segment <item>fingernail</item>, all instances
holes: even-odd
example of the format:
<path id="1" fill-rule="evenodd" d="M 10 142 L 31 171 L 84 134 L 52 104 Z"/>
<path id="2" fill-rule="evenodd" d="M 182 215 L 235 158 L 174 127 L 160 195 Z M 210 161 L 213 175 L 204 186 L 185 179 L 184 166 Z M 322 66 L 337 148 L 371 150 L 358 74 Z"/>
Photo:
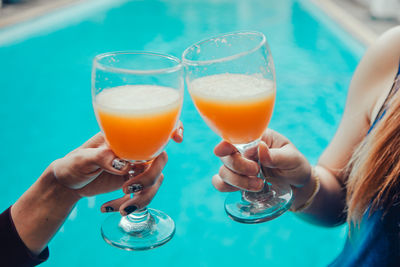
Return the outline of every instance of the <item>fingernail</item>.
<path id="1" fill-rule="evenodd" d="M 261 190 L 264 183 L 264 181 L 259 178 L 254 178 L 252 179 L 251 179 L 249 183 L 250 187 L 257 190 Z"/>
<path id="2" fill-rule="evenodd" d="M 126 213 L 128 215 L 138 209 L 137 208 L 137 207 L 133 205 L 132 206 L 128 206 L 124 208 L 124 210 Z"/>
<path id="3" fill-rule="evenodd" d="M 116 170 L 121 170 L 126 166 L 126 162 L 120 159 L 117 158 L 113 160 L 112 163 L 113 168 L 118 169 Z"/>
<path id="4" fill-rule="evenodd" d="M 106 212 L 111 212 L 115 210 L 113 209 L 115 208 L 109 206 L 105 207 L 105 209 Z"/>
<path id="5" fill-rule="evenodd" d="M 139 184 L 134 184 L 127 186 L 126 193 L 126 194 L 138 192 L 142 190 L 143 189 L 143 185 Z"/>
<path id="6" fill-rule="evenodd" d="M 182 138 L 183 136 L 183 129 L 181 128 L 179 128 L 178 133 Z"/>

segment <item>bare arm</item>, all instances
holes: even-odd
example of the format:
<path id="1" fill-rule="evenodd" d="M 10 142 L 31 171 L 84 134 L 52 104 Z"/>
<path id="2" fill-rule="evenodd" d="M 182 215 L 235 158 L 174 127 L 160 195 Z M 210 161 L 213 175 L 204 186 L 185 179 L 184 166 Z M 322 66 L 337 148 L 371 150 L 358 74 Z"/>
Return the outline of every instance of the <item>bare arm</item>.
<path id="1" fill-rule="evenodd" d="M 66 188 L 57 182 L 50 167 L 48 167 L 34 185 L 18 199 L 11 209 L 11 215 L 19 235 L 29 249 L 35 254 L 40 254 L 65 220 L 79 198 L 76 194 Z"/>
<path id="2" fill-rule="evenodd" d="M 321 156 L 315 170 L 321 181 L 321 189 L 310 207 L 301 214 L 300 217 L 321 224 L 334 225 L 343 222 L 346 217 L 344 212 L 346 195 L 345 184 L 347 180 L 342 171 L 346 166 L 354 150 L 364 138 L 383 102 L 390 90 L 399 66 L 400 52 L 400 26 L 387 32 L 377 40 L 375 44 L 370 47 L 361 61 L 358 66 L 351 82 L 345 109 L 342 120 L 334 137 L 326 149 Z"/>

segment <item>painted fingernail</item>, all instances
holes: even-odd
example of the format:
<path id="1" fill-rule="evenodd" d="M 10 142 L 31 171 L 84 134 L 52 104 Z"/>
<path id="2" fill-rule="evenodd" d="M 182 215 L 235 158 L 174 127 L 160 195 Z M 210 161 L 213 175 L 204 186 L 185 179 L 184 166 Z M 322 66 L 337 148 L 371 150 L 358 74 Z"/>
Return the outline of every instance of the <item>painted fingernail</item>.
<path id="1" fill-rule="evenodd" d="M 118 169 L 116 170 L 120 170 L 122 169 L 126 166 L 126 162 L 120 159 L 117 158 L 113 160 L 112 163 L 113 168 Z"/>
<path id="2" fill-rule="evenodd" d="M 139 184 L 134 184 L 127 186 L 126 193 L 126 194 L 138 192 L 142 190 L 143 189 L 143 185 Z"/>
<path id="3" fill-rule="evenodd" d="M 114 208 L 109 206 L 107 206 L 106 208 L 105 206 L 105 211 L 108 212 L 113 212 L 114 210 Z"/>
<path id="4" fill-rule="evenodd" d="M 250 180 L 249 184 L 252 189 L 261 190 L 264 183 L 264 181 L 258 178 L 254 178 Z"/>
<path id="5" fill-rule="evenodd" d="M 133 205 L 132 206 L 128 206 L 124 208 L 124 210 L 126 213 L 128 215 L 138 209 L 137 208 L 137 207 Z"/>
<path id="6" fill-rule="evenodd" d="M 183 129 L 181 128 L 179 128 L 178 133 L 182 138 L 183 136 Z"/>

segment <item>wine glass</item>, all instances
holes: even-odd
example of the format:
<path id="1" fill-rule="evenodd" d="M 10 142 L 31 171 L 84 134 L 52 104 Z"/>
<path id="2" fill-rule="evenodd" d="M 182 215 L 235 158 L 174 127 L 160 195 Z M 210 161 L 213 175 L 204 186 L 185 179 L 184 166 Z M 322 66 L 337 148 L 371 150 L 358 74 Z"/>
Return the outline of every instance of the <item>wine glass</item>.
<path id="1" fill-rule="evenodd" d="M 186 81 L 189 92 L 197 109 L 210 128 L 225 140 L 233 144 L 244 155 L 255 154 L 259 142 L 270 121 L 275 100 L 276 90 L 275 73 L 273 61 L 265 36 L 261 33 L 249 31 L 229 33 L 201 41 L 187 48 L 183 53 L 182 60 L 186 70 Z M 243 223 L 257 223 L 270 220 L 282 214 L 290 207 L 292 200 L 292 191 L 289 184 L 270 180 L 260 171 L 258 176 L 264 180 L 264 188 L 259 192 L 252 192 L 243 190 L 229 194 L 225 202 L 225 209 L 227 213 L 233 220 Z"/>
<path id="2" fill-rule="evenodd" d="M 136 164 L 149 163 L 162 152 L 178 124 L 183 98 L 184 83 L 183 78 L 183 68 L 179 59 L 168 55 L 146 52 L 111 52 L 95 56 L 93 61 L 92 78 L 92 100 L 97 120 L 109 146 L 118 157 L 127 161 L 132 165 Z M 144 250 L 154 248 L 162 245 L 171 239 L 175 231 L 174 221 L 165 213 L 154 209 L 149 209 L 145 207 L 122 218 L 118 212 L 107 218 L 102 225 L 101 232 L 104 240 L 113 246 L 127 250 Z M 128 174 L 133 177 L 133 167 Z"/>

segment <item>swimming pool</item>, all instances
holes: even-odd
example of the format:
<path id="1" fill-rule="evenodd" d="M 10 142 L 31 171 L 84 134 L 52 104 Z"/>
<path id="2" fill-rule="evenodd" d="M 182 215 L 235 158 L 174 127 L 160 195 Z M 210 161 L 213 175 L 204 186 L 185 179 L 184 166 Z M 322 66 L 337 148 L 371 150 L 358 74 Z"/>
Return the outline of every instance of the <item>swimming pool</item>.
<path id="1" fill-rule="evenodd" d="M 92 110 L 90 89 L 91 61 L 96 54 L 117 50 L 151 50 L 179 56 L 186 47 L 200 39 L 223 32 L 250 29 L 266 33 L 275 60 L 277 79 L 277 102 L 270 126 L 288 136 L 313 164 L 332 136 L 340 119 L 350 79 L 364 48 L 307 1 L 284 0 L 276 1 L 253 0 L 249 1 L 232 0 L 160 0 L 130 1 L 100 0 L 79 4 L 34 20 L 0 30 L 0 89 L 2 93 L 0 100 L 0 118 L 3 129 L 0 133 L 2 179 L 0 181 L 0 209 L 4 210 L 18 198 L 35 180 L 49 163 L 73 149 L 99 130 Z M 102 203 L 120 195 L 119 192 L 81 200 L 50 245 L 50 259 L 43 266 L 150 266 L 288 266 L 325 266 L 341 251 L 346 233 L 345 226 L 329 229 L 309 225 L 288 213 L 273 221 L 257 225 L 244 225 L 232 221 L 226 216 L 223 206 L 225 195 L 214 190 L 211 184 L 211 176 L 217 172 L 220 164 L 211 151 L 220 139 L 203 123 L 186 93 L 182 118 L 185 128 L 185 141 L 181 144 L 170 143 L 167 149 L 169 157 L 164 184 L 150 206 L 167 212 L 175 221 L 177 229 L 175 237 L 167 244 L 154 250 L 139 252 L 127 252 L 111 247 L 101 239 L 100 225 L 107 215 L 101 214 L 98 209 Z M 10 159 L 20 161 L 20 166 L 16 170 L 8 163 Z"/>

